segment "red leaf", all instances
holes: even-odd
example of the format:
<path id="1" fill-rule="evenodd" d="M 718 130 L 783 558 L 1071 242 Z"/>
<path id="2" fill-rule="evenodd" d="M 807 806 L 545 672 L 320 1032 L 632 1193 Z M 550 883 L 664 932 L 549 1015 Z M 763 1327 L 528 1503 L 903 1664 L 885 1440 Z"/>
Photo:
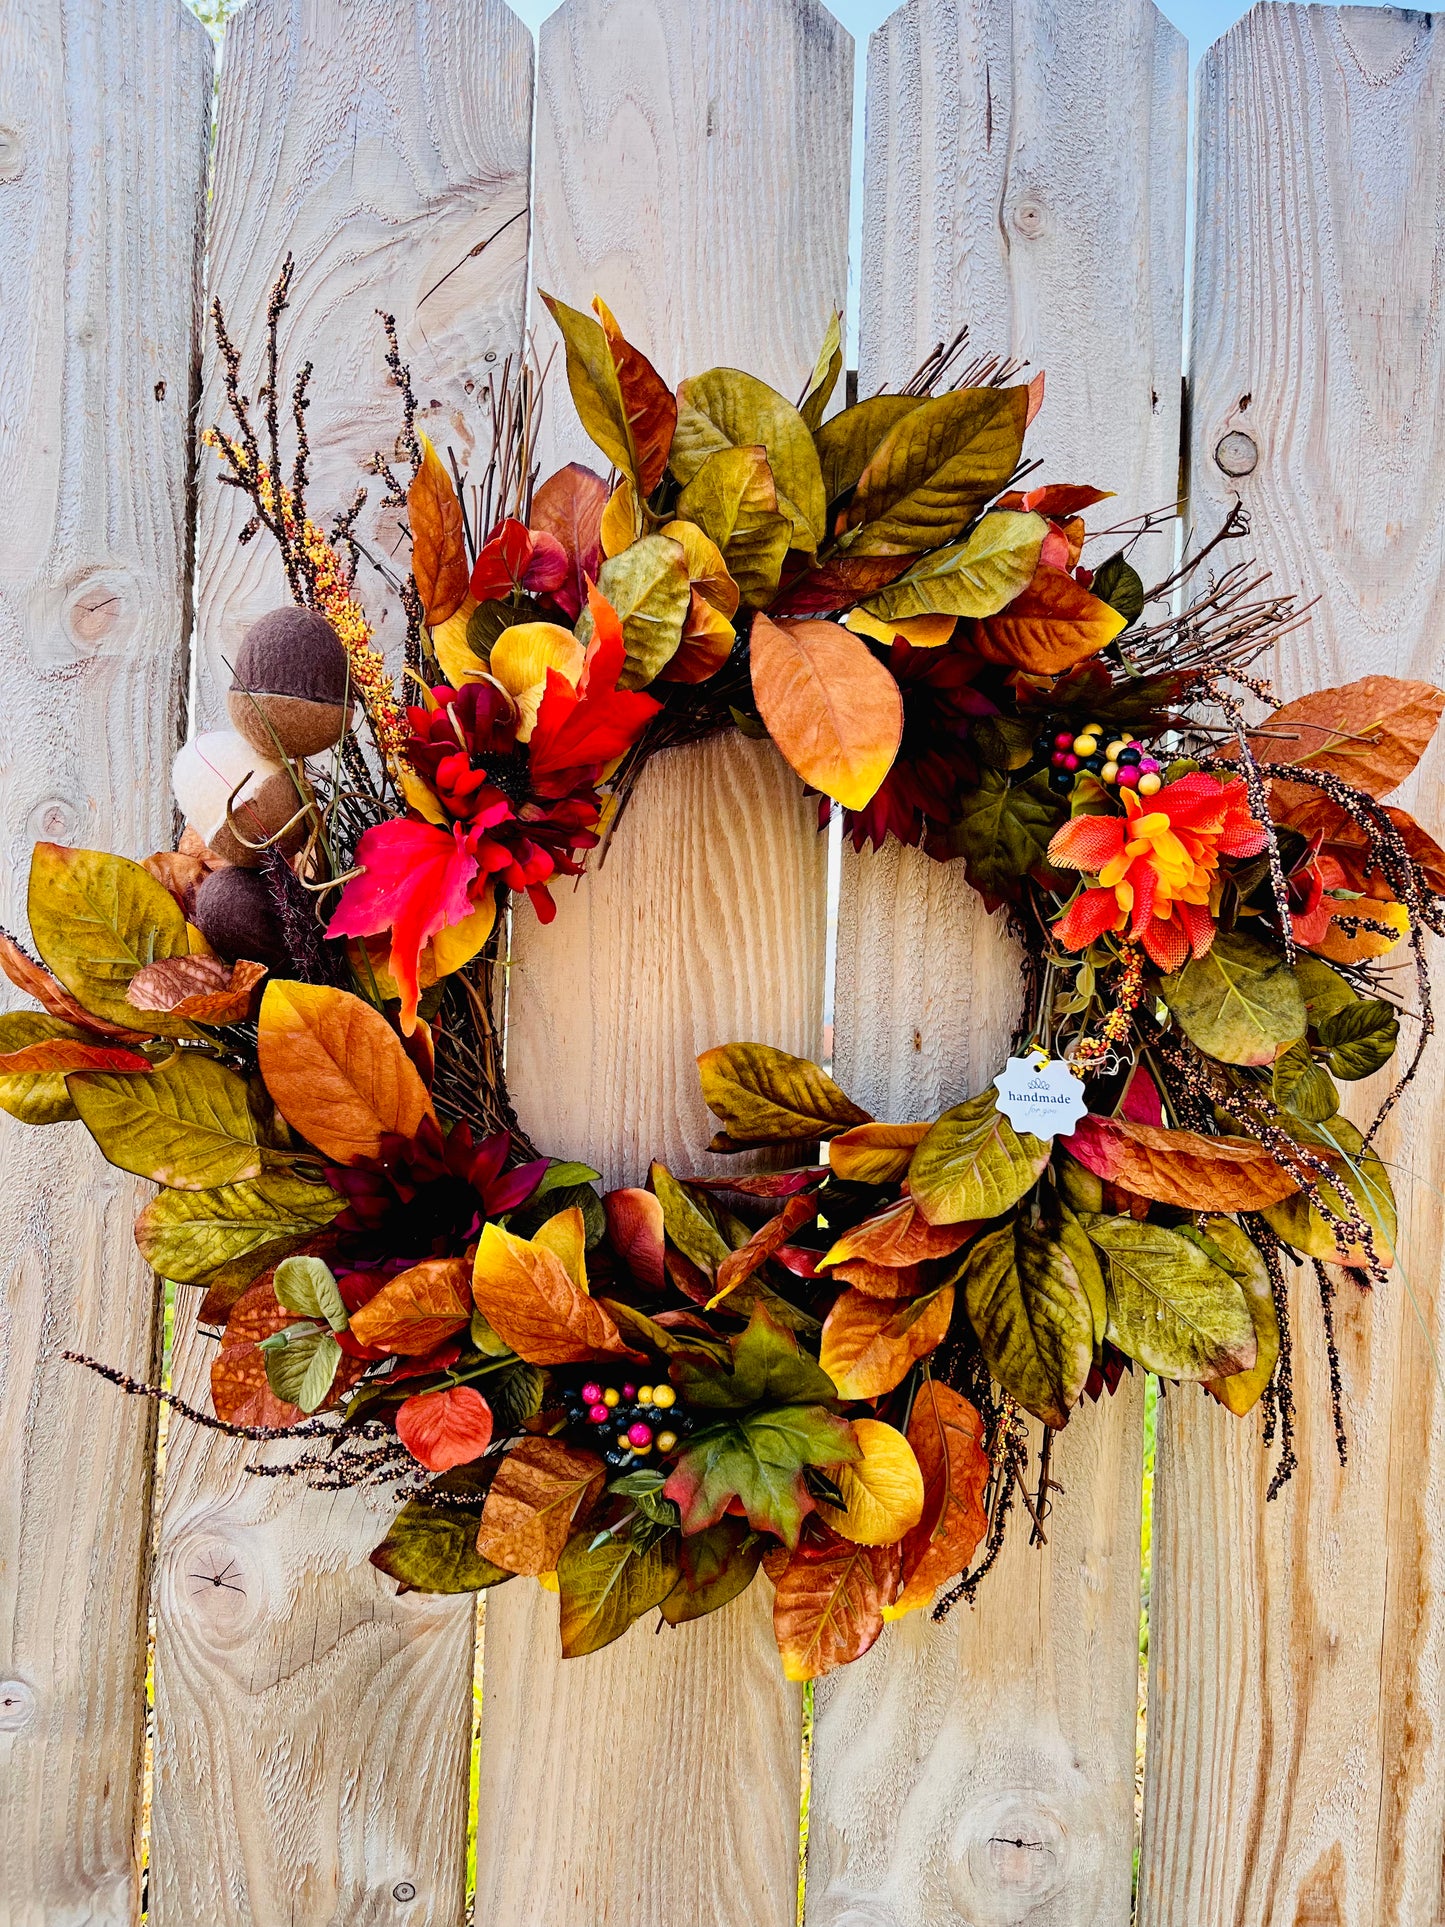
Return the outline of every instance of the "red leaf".
<path id="1" fill-rule="evenodd" d="M 1070 484 L 1053 484 L 1026 491 L 1011 491 L 1000 497 L 993 505 L 995 509 L 1034 512 L 1052 520 L 1071 517 L 1113 495 L 1113 491 L 1101 490 L 1090 485 Z"/>
<path id="2" fill-rule="evenodd" d="M 520 521 L 508 518 L 480 550 L 473 568 L 469 585 L 471 595 L 479 602 L 507 597 L 520 585 L 533 551 L 533 540 L 527 528 Z"/>
<path id="3" fill-rule="evenodd" d="M 1153 1127 L 1162 1127 L 1164 1123 L 1160 1093 L 1151 1076 L 1140 1063 L 1136 1065 L 1126 1085 L 1119 1114 L 1128 1121 Z"/>
<path id="4" fill-rule="evenodd" d="M 407 1031 L 414 1025 L 419 997 L 418 966 L 423 945 L 439 930 L 463 921 L 476 907 L 467 893 L 479 870 L 477 859 L 466 849 L 464 829 L 458 824 L 449 829 L 398 817 L 366 830 L 358 843 L 356 857 L 363 873 L 346 884 L 327 930 L 328 937 L 365 937 L 391 930 L 390 971 L 402 993 L 401 1022 Z"/>
<path id="5" fill-rule="evenodd" d="M 539 485 L 533 497 L 530 526 L 535 536 L 550 535 L 559 543 L 567 562 L 567 574 L 552 591 L 553 600 L 575 622 L 586 598 L 588 580 L 596 577 L 600 564 L 600 526 L 608 495 L 606 481 L 582 465 L 573 462 Z"/>
<path id="6" fill-rule="evenodd" d="M 611 1191 L 603 1199 L 610 1241 L 637 1280 L 654 1290 L 661 1291 L 666 1284 L 663 1206 L 652 1192 L 634 1186 Z"/>
<path id="7" fill-rule="evenodd" d="M 541 788 L 546 780 L 583 767 L 604 765 L 630 748 L 661 705 L 641 692 L 619 691 L 616 684 L 625 664 L 625 645 L 620 622 L 604 596 L 589 582 L 587 594 L 595 628 L 576 690 L 557 670 L 548 669 L 546 689 L 528 747 L 530 774 Z"/>
<path id="8" fill-rule="evenodd" d="M 920 558 L 912 555 L 875 555 L 852 557 L 839 556 L 786 582 L 769 609 L 774 618 L 821 616 L 852 608 L 857 602 L 891 584 Z"/>
<path id="9" fill-rule="evenodd" d="M 153 1068 L 151 1061 L 139 1054 L 114 1045 L 104 1045 L 63 1038 L 52 1038 L 0 1055 L 0 1075 L 102 1071 L 121 1073 L 150 1073 Z"/>
<path id="10" fill-rule="evenodd" d="M 491 1440 L 494 1419 L 486 1400 L 472 1386 L 461 1386 L 408 1398 L 396 1412 L 396 1433 L 415 1460 L 435 1472 L 443 1472 L 481 1457 Z"/>
<path id="11" fill-rule="evenodd" d="M 565 583 L 568 574 L 569 564 L 567 555 L 558 539 L 546 532 L 532 532 L 533 549 L 522 579 L 522 586 L 529 594 L 551 594 Z"/>
<path id="12" fill-rule="evenodd" d="M 600 297 L 594 297 L 593 307 L 602 326 L 615 369 L 638 466 L 638 479 L 643 497 L 651 494 L 664 475 L 677 419 L 677 401 L 646 356 L 625 339 L 615 319 Z"/>
<path id="13" fill-rule="evenodd" d="M 52 1016 L 83 1029 L 93 1035 L 127 1043 L 145 1041 L 152 1033 L 110 1023 L 94 1016 L 42 965 L 32 960 L 8 934 L 0 930 L 0 968 L 13 984 L 40 1003 L 43 1009 Z"/>

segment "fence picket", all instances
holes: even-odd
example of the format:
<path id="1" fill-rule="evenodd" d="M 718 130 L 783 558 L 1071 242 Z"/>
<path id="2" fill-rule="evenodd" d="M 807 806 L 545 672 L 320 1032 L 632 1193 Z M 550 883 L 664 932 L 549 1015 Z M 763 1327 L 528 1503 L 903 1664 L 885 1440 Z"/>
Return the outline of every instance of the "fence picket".
<path id="1" fill-rule="evenodd" d="M 1147 0 L 909 1 L 874 36 L 870 53 L 864 224 L 860 393 L 902 383 L 934 343 L 969 321 L 975 350 L 1014 351 L 1048 372 L 1047 401 L 1029 446 L 1046 457 L 1040 479 L 1093 480 L 1119 489 L 1119 518 L 1173 502 L 1177 464 L 1184 200 L 1185 44 Z M 1123 1927 L 1129 1918 L 1137 1665 L 1141 1385 L 1128 1382 L 1111 1402 L 1081 1412 L 1060 1439 L 1053 1468 L 1062 1485 L 1045 1551 L 1014 1540 L 972 1615 L 963 1607 L 940 1629 L 921 1613 L 887 1629 L 873 1653 L 818 1686 L 808 1867 L 809 1927 L 926 1927 L 985 1920 Z M 839 938 L 835 1062 L 842 1085 L 879 1117 L 924 1118 L 982 1087 L 1003 1061 L 1018 1002 L 1016 955 L 955 869 L 897 848 L 845 856 Z M 1166 574 L 1170 549 L 1158 538 L 1140 566 Z"/>
<path id="2" fill-rule="evenodd" d="M 38 838 L 145 855 L 165 842 L 171 812 L 150 774 L 165 767 L 179 739 L 185 651 L 187 416 L 196 352 L 211 54 L 203 29 L 173 0 L 12 0 L 4 19 L 5 62 L 0 67 L 0 309 L 0 695 L 6 720 L 0 796 L 7 859 L 0 908 L 5 926 L 23 934 L 29 846 Z M 73 1346 L 147 1377 L 159 1349 L 158 1297 L 128 1228 L 144 1187 L 106 1166 L 76 1126 L 39 1133 L 0 1115 L 5 1201 L 0 1226 L 0 1430 L 7 1476 L 0 1526 L 0 1916 L 15 1921 L 82 1919 L 117 1927 L 136 1918 L 154 1412 L 59 1359 Z"/>
<path id="3" fill-rule="evenodd" d="M 536 193 L 536 282 L 579 306 L 601 291 L 627 331 L 673 381 L 719 360 L 749 368 L 795 394 L 844 288 L 852 41 L 815 0 L 570 0 L 541 30 Z M 759 1581 L 741 1601 L 675 1635 L 639 1628 L 604 1653 L 565 1665 L 558 1657 L 555 1603 L 525 1583 L 496 1590 L 488 1601 L 478 1853 L 478 1918 L 518 1927 L 629 1927 L 648 1918 L 721 1927 L 784 1927 L 794 1919 L 800 1750 L 798 1691 L 782 1682 L 768 1620 L 771 1589 Z M 723 1167 L 703 1154 L 712 1129 L 696 1087 L 695 1053 L 732 1037 L 761 1037 L 795 1051 L 818 1052 L 822 1002 L 824 863 L 813 812 L 770 746 L 732 738 L 669 753 L 649 770 L 603 867 L 587 878 L 547 931 L 518 916 L 509 1065 L 522 1116 L 544 1148 L 590 1159 L 611 1183 L 640 1181 L 653 1154 L 684 1170 Z M 568 457 L 600 464 L 554 382 L 544 469 Z"/>
<path id="4" fill-rule="evenodd" d="M 178 1427 L 171 1432 L 157 1577 L 157 1715 L 154 1919 L 166 1923 L 375 1922 L 458 1923 L 463 1911 L 473 1600 L 403 1596 L 365 1561 L 387 1518 L 385 1505 L 246 1476 L 255 1449 Z M 429 432 L 464 458 L 475 430 L 467 408 L 472 384 L 521 344 L 527 221 L 519 220 L 477 259 L 468 252 L 528 204 L 532 54 L 530 36 L 500 0 L 346 6 L 331 0 L 256 0 L 232 23 L 225 51 L 210 282 L 248 359 L 246 389 L 255 396 L 268 290 L 288 249 L 297 261 L 282 370 L 283 398 L 301 361 L 315 359 L 311 503 L 325 518 L 349 502 L 372 450 L 391 447 L 399 420 L 375 310 L 394 311 Z M 287 597 L 278 564 L 265 543 L 235 544 L 248 510 L 204 456 L 198 552 L 198 723 L 224 722 L 225 663 L 250 620 Z M 204 1404 L 211 1344 L 190 1329 L 190 1306 L 177 1320 L 176 1382 Z M 398 541 L 394 518 L 367 512 L 363 539 L 389 554 Z M 202 419 L 215 419 L 222 401 L 212 358 Z"/>
<path id="5" fill-rule="evenodd" d="M 1341 1927 L 1432 1927 L 1440 1919 L 1445 1558 L 1436 1521 L 1445 1447 L 1438 1280 L 1445 1156 L 1437 1048 L 1378 1142 L 1400 1199 L 1403 1258 L 1387 1289 L 1362 1292 L 1343 1280 L 1336 1300 L 1350 1464 L 1336 1464 L 1321 1314 L 1307 1267 L 1291 1290 L 1301 1466 L 1274 1505 L 1263 1502 L 1276 1455 L 1202 1397 L 1170 1394 L 1160 1409 L 1149 1730 L 1139 1918 L 1150 1927 L 1331 1920 Z M 1248 551 L 1274 572 L 1272 585 L 1320 597 L 1308 627 L 1280 650 L 1273 679 L 1285 698 L 1373 673 L 1441 680 L 1444 354 L 1439 293 L 1445 260 L 1445 40 L 1433 15 L 1380 9 L 1257 7 L 1210 51 L 1200 75 L 1198 225 L 1192 368 L 1192 515 L 1203 530 L 1216 524 L 1236 489 L 1254 518 Z M 1397 799 L 1437 835 L 1445 818 L 1445 759 L 1438 742 Z M 1376 1081 L 1347 1108 L 1365 1122 Z M 1406 966 L 1395 980 L 1411 1008 L 1413 978 Z M 1418 1033 L 1402 1025 L 1402 1063 Z"/>

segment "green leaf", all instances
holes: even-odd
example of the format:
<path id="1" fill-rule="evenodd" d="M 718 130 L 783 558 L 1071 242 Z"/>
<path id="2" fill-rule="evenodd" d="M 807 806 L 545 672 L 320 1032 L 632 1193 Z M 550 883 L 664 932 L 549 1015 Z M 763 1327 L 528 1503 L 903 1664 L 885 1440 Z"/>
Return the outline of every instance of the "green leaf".
<path id="1" fill-rule="evenodd" d="M 831 503 L 855 487 L 869 460 L 895 424 L 920 407 L 926 397 L 890 393 L 869 398 L 845 409 L 820 426 L 816 436 L 826 497 Z"/>
<path id="2" fill-rule="evenodd" d="M 1199 1244 L 1166 1227 L 1121 1217 L 1101 1217 L 1085 1220 L 1088 1235 L 1101 1254 L 1109 1295 L 1109 1341 L 1151 1371 L 1172 1379 L 1216 1379 L 1247 1371 L 1256 1363 L 1257 1343 L 1248 1301 L 1237 1275 L 1213 1262 Z"/>
<path id="3" fill-rule="evenodd" d="M 676 1585 L 679 1574 L 676 1535 L 670 1535 L 642 1550 L 626 1539 L 610 1538 L 592 1547 L 586 1534 L 578 1533 L 567 1542 L 557 1566 L 561 1613 L 561 1640 L 564 1657 L 578 1657 L 598 1650 L 620 1637 L 644 1613 L 661 1603 Z"/>
<path id="4" fill-rule="evenodd" d="M 779 511 L 792 523 L 792 546 L 812 552 L 826 533 L 826 504 L 818 453 L 806 422 L 795 407 L 759 378 L 731 368 L 716 368 L 681 383 L 678 390 L 678 417 L 670 459 L 672 470 L 685 485 L 692 481 L 709 457 L 729 448 L 763 447 L 776 485 Z"/>
<path id="5" fill-rule="evenodd" d="M 280 1172 L 267 1172 L 256 1179 L 198 1191 L 165 1190 L 141 1211 L 135 1225 L 136 1241 L 148 1265 L 161 1276 L 182 1283 L 204 1283 L 223 1267 L 255 1261 L 254 1277 L 288 1244 L 299 1244 L 313 1237 L 346 1207 L 346 1199 L 328 1186 L 309 1183 Z"/>
<path id="6" fill-rule="evenodd" d="M 1312 1179 L 1328 1210 L 1343 1215 L 1353 1204 L 1371 1229 L 1376 1255 L 1387 1265 L 1393 1261 L 1398 1233 L 1397 1209 L 1390 1178 L 1374 1149 L 1365 1152 L 1361 1132 L 1342 1115 L 1314 1124 L 1294 1117 L 1283 1120 L 1292 1138 L 1317 1155 L 1324 1155 L 1332 1168 L 1329 1179 L 1315 1174 Z M 1279 1237 L 1294 1250 L 1323 1262 L 1365 1266 L 1368 1253 L 1350 1240 L 1346 1226 L 1333 1224 L 1299 1191 L 1261 1213 Z"/>
<path id="7" fill-rule="evenodd" d="M 297 1325 L 262 1342 L 268 1386 L 276 1396 L 310 1414 L 321 1405 L 329 1393 L 342 1356 L 341 1349 L 333 1333 L 311 1325 Z"/>
<path id="8" fill-rule="evenodd" d="M 564 340 L 568 385 L 579 416 L 588 435 L 618 469 L 638 487 L 637 462 L 626 407 L 611 350 L 600 322 L 589 314 L 570 307 L 549 294 L 540 293 Z"/>
<path id="9" fill-rule="evenodd" d="M 1142 579 L 1121 551 L 1110 557 L 1101 565 L 1095 575 L 1091 592 L 1118 612 L 1131 624 L 1139 620 L 1146 605 Z"/>
<path id="10" fill-rule="evenodd" d="M 848 524 L 858 531 L 848 548 L 851 554 L 911 554 L 931 550 L 956 538 L 986 503 L 1006 485 L 1020 457 L 1027 410 L 1027 388 L 959 389 L 923 402 L 897 422 L 864 468 L 848 510 Z"/>
<path id="11" fill-rule="evenodd" d="M 266 1146 L 245 1079 L 208 1057 L 186 1053 L 144 1077 L 94 1072 L 72 1073 L 66 1081 L 78 1113 L 109 1163 L 170 1188 L 196 1191 L 258 1176 L 264 1167 Z"/>
<path id="12" fill-rule="evenodd" d="M 1028 1133 L 1018 1134 L 997 1106 L 993 1088 L 942 1114 L 915 1150 L 908 1170 L 910 1193 L 925 1219 L 934 1224 L 954 1224 L 998 1217 L 1030 1190 L 1048 1161 L 1051 1145 Z"/>
<path id="13" fill-rule="evenodd" d="M 943 547 L 920 559 L 908 572 L 862 605 L 880 618 L 900 620 L 933 612 L 980 619 L 998 613 L 1028 585 L 1035 572 L 1047 525 L 1042 517 L 1033 513 L 995 512 L 984 515 L 964 541 Z"/>
<path id="14" fill-rule="evenodd" d="M 1324 1121 L 1339 1110 L 1339 1096 L 1328 1073 L 1314 1058 L 1307 1044 L 1301 1041 L 1289 1046 L 1274 1063 L 1272 1074 L 1272 1095 L 1277 1106 L 1307 1120 Z"/>
<path id="15" fill-rule="evenodd" d="M 32 852 L 28 904 L 31 929 L 42 961 L 91 1014 L 109 1021 L 173 1037 L 195 1035 L 191 1025 L 166 1013 L 137 1013 L 124 994 L 138 971 L 158 959 L 190 954 L 185 918 L 171 894 L 140 865 L 109 853 L 77 850 L 42 842 Z"/>
<path id="16" fill-rule="evenodd" d="M 653 1467 L 632 1472 L 609 1482 L 607 1489 L 609 1493 L 632 1500 L 636 1508 L 650 1523 L 675 1530 L 680 1523 L 676 1505 L 664 1496 L 662 1489 L 667 1475 L 660 1469 Z"/>
<path id="17" fill-rule="evenodd" d="M 1205 1381 L 1207 1390 L 1237 1416 L 1243 1416 L 1254 1407 L 1272 1377 L 1279 1354 L 1279 1331 L 1270 1276 L 1262 1255 L 1242 1228 L 1227 1216 L 1206 1218 L 1202 1229 L 1180 1227 L 1180 1234 L 1196 1244 L 1214 1264 L 1229 1272 L 1242 1286 L 1249 1308 L 1258 1347 L 1255 1364 L 1245 1371 L 1219 1379 Z"/>
<path id="18" fill-rule="evenodd" d="M 560 1187 L 576 1187 L 589 1186 L 600 1179 L 600 1173 L 582 1162 L 557 1160 L 550 1164 L 533 1194 L 534 1197 L 543 1196 Z"/>
<path id="19" fill-rule="evenodd" d="M 843 368 L 842 317 L 836 310 L 831 313 L 822 344 L 800 406 L 799 411 L 810 432 L 816 435 L 822 422 L 823 415 Z"/>
<path id="20" fill-rule="evenodd" d="M 717 1267 L 732 1249 L 720 1231 L 716 1217 L 706 1196 L 679 1182 L 657 1161 L 651 1167 L 652 1188 L 663 1208 L 665 1233 L 674 1245 L 705 1272 L 710 1280 L 715 1279 Z"/>
<path id="21" fill-rule="evenodd" d="M 666 1485 L 666 1494 L 678 1504 L 687 1534 L 717 1523 L 734 1497 L 742 1503 L 751 1524 L 758 1530 L 775 1532 L 789 1547 L 795 1546 L 803 1519 L 816 1505 L 803 1476 L 805 1466 L 831 1466 L 860 1457 L 849 1422 L 820 1405 L 788 1405 L 758 1409 L 740 1418 L 721 1421 L 696 1432 L 684 1446 Z"/>
<path id="22" fill-rule="evenodd" d="M 1033 743 L 1035 729 L 1022 718 L 998 715 L 977 718 L 972 725 L 972 741 L 980 761 L 991 770 L 1011 772 L 1024 768 L 1033 760 Z"/>
<path id="23" fill-rule="evenodd" d="M 1308 952 L 1299 952 L 1296 958 L 1295 973 L 1305 1000 L 1309 1025 L 1317 1028 L 1323 1020 L 1359 1000 L 1354 988 L 1330 966 Z"/>
<path id="24" fill-rule="evenodd" d="M 370 1555 L 371 1563 L 398 1581 L 401 1589 L 437 1593 L 475 1592 L 501 1583 L 515 1576 L 481 1557 L 475 1549 L 482 1492 L 474 1473 L 447 1473 L 430 1482 L 425 1499 L 412 1499 L 397 1515 L 386 1538 Z M 456 1493 L 458 1503 L 441 1503 L 442 1496 Z M 462 1502 L 468 1496 L 475 1498 L 471 1506 Z"/>
<path id="25" fill-rule="evenodd" d="M 1094 1314 L 1074 1263 L 1062 1242 L 1017 1218 L 979 1238 L 971 1249 L 963 1273 L 965 1305 L 988 1367 L 1003 1388 L 1030 1412 L 1052 1427 L 1062 1428 L 1083 1391 L 1094 1359 Z"/>
<path id="26" fill-rule="evenodd" d="M 700 1618 L 726 1605 L 750 1585 L 760 1565 L 766 1541 L 744 1521 L 726 1516 L 716 1525 L 682 1539 L 678 1548 L 680 1572 L 678 1584 L 661 1604 L 662 1617 L 673 1627 Z"/>
<path id="27" fill-rule="evenodd" d="M 619 688 L 638 689 L 653 681 L 677 651 L 690 605 L 691 585 L 682 544 L 659 534 L 648 534 L 602 564 L 597 585 L 621 620 L 626 648 L 626 664 L 619 678 Z M 588 617 L 583 619 L 578 632 L 584 643 L 589 639 Z"/>
<path id="28" fill-rule="evenodd" d="M 1089 1304 L 1094 1326 L 1095 1351 L 1101 1347 L 1106 1336 L 1108 1319 L 1107 1296 L 1103 1274 L 1096 1251 L 1079 1219 L 1067 1205 L 1061 1204 L 1061 1222 L 1057 1239 L 1073 1264 Z M 1102 1194 L 1102 1182 L 1094 1179 L 1098 1186 Z"/>
<path id="29" fill-rule="evenodd" d="M 606 1234 L 606 1219 L 600 1198 L 591 1183 L 558 1182 L 550 1189 L 540 1188 L 521 1206 L 507 1216 L 507 1227 L 517 1236 L 532 1237 L 542 1224 L 559 1212 L 575 1207 L 583 1212 L 586 1250 L 591 1252 Z"/>
<path id="30" fill-rule="evenodd" d="M 958 821 L 947 831 L 949 853 L 962 858 L 968 882 L 983 897 L 988 910 L 1020 897 L 1025 879 L 1045 864 L 1049 841 L 1068 814 L 1067 801 L 1049 789 L 1047 771 L 1042 769 L 1022 783 L 1010 784 L 1006 775 L 996 769 L 983 768 L 976 787 L 965 791 L 960 803 Z"/>
<path id="31" fill-rule="evenodd" d="M 277 1265 L 273 1281 L 273 1289 L 278 1302 L 284 1308 L 301 1316 L 324 1321 L 334 1331 L 344 1331 L 349 1323 L 349 1315 L 333 1273 L 321 1258 L 314 1256 L 292 1256 Z"/>
<path id="32" fill-rule="evenodd" d="M 682 492 L 675 507 L 677 516 L 698 526 L 720 550 L 744 604 L 755 609 L 765 607 L 777 590 L 782 567 L 792 541 L 792 523 L 779 509 L 777 488 L 762 447 L 726 448 L 709 457 Z"/>
<path id="33" fill-rule="evenodd" d="M 704 1099 L 711 1111 L 724 1123 L 730 1144 L 735 1148 L 760 1144 L 803 1144 L 831 1136 L 854 1125 L 871 1122 L 870 1114 L 856 1106 L 833 1080 L 813 1062 L 764 1044 L 740 1042 L 715 1047 L 699 1055 L 698 1064 Z"/>
<path id="34" fill-rule="evenodd" d="M 0 1108 L 25 1124 L 44 1125 L 79 1118 L 66 1086 L 66 1073 L 60 1072 L 0 1074 Z M 87 1042 L 86 1032 L 47 1014 L 24 1009 L 0 1014 L 0 1052 L 10 1052 L 58 1039 Z"/>
<path id="35" fill-rule="evenodd" d="M 1317 1027 L 1317 1035 L 1330 1069 L 1336 1075 L 1348 1082 L 1367 1077 L 1387 1063 L 1396 1049 L 1399 1027 L 1395 1012 L 1389 1004 L 1374 998 L 1359 998 L 1353 1003 L 1322 1018 Z"/>
<path id="36" fill-rule="evenodd" d="M 1238 931 L 1218 934 L 1207 956 L 1191 959 L 1180 972 L 1161 978 L 1161 993 L 1171 1013 L 1192 1042 L 1207 1055 L 1223 1063 L 1246 1065 L 1271 1064 L 1282 1048 L 1304 1037 L 1307 1021 L 1303 994 L 1295 974 L 1274 949 Z"/>
<path id="37" fill-rule="evenodd" d="M 478 605 L 468 619 L 466 627 L 466 643 L 484 665 L 489 662 L 492 649 L 501 634 L 520 622 L 538 618 L 530 612 L 519 614 L 512 603 L 498 599 L 490 599 Z"/>
<path id="38" fill-rule="evenodd" d="M 737 1410 L 760 1404 L 810 1403 L 837 1399 L 836 1385 L 815 1359 L 801 1350 L 793 1333 L 777 1323 L 762 1305 L 754 1305 L 747 1329 L 735 1339 L 730 1370 L 682 1358 L 674 1368 L 679 1395 L 689 1407 Z"/>

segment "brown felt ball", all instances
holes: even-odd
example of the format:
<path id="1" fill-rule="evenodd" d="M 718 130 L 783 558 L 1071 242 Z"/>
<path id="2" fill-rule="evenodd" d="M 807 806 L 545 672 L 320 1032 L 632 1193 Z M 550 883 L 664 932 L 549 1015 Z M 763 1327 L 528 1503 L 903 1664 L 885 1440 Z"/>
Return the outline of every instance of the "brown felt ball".
<path id="1" fill-rule="evenodd" d="M 233 726 L 259 751 L 274 759 L 280 750 L 299 759 L 318 753 L 339 741 L 349 724 L 348 663 L 344 648 L 328 621 L 316 611 L 289 605 L 266 614 L 249 629 L 237 652 L 227 706 Z"/>
<path id="2" fill-rule="evenodd" d="M 286 967 L 288 958 L 269 888 L 260 872 L 231 866 L 210 871 L 196 890 L 192 920 L 211 945 L 224 959 L 232 962 L 244 958 L 262 963 L 272 970 Z"/>

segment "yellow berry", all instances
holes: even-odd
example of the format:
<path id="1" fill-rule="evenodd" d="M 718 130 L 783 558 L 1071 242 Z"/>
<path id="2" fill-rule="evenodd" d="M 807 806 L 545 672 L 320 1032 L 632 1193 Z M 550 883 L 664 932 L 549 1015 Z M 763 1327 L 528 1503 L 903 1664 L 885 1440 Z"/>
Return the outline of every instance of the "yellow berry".
<path id="1" fill-rule="evenodd" d="M 1101 780 L 1108 785 L 1116 782 L 1118 773 L 1118 765 L 1114 760 L 1105 761 L 1100 772 Z"/>
<path id="2" fill-rule="evenodd" d="M 646 1443 L 632 1445 L 630 1448 L 638 1457 L 644 1456 L 650 1453 L 652 1449 L 651 1441 Z"/>
<path id="3" fill-rule="evenodd" d="M 618 1406 L 620 1400 L 620 1395 L 616 1388 L 608 1387 L 603 1394 L 603 1403 L 610 1408 Z"/>
<path id="4" fill-rule="evenodd" d="M 1158 792 L 1161 787 L 1162 779 L 1157 773 L 1149 772 L 1140 777 L 1137 786 L 1140 794 L 1147 796 L 1153 795 Z"/>
<path id="5" fill-rule="evenodd" d="M 1096 754 L 1098 750 L 1098 740 L 1087 735 L 1076 738 L 1073 745 L 1073 752 L 1082 758 L 1090 757 Z"/>
<path id="6" fill-rule="evenodd" d="M 658 1433 L 655 1443 L 660 1453 L 667 1453 L 675 1449 L 678 1442 L 677 1435 L 669 1430 Z"/>
<path id="7" fill-rule="evenodd" d="M 654 1388 L 649 1385 L 642 1385 L 637 1392 L 637 1403 L 644 1405 L 651 1404 L 654 1400 Z"/>
<path id="8" fill-rule="evenodd" d="M 663 1384 L 654 1388 L 652 1396 L 653 1403 L 659 1408 L 668 1409 L 676 1403 L 676 1395 L 674 1389 L 669 1385 Z"/>
<path id="9" fill-rule="evenodd" d="M 1126 739 L 1116 739 L 1107 744 L 1106 755 L 1111 761 L 1116 760 L 1121 751 L 1128 746 Z"/>

